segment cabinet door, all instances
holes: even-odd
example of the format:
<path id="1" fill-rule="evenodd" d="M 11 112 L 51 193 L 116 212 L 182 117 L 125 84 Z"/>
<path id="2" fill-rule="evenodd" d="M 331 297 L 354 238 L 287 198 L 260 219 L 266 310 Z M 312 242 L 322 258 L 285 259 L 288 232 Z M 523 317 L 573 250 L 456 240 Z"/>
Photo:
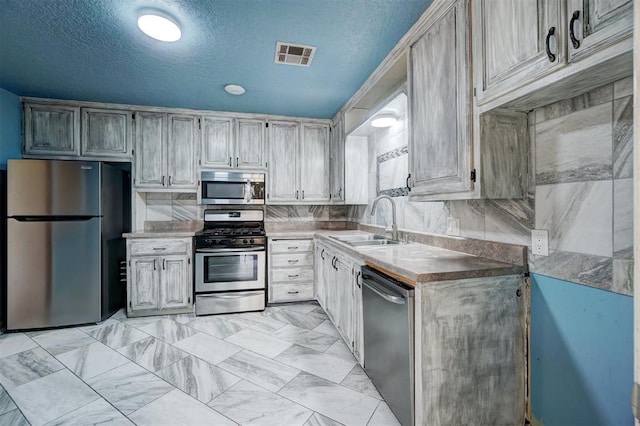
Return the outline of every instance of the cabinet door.
<path id="1" fill-rule="evenodd" d="M 129 276 L 130 284 L 128 294 L 130 312 L 145 310 L 153 310 L 158 308 L 158 292 L 160 283 L 159 266 L 159 259 L 156 257 L 131 257 L 130 278 Z"/>
<path id="2" fill-rule="evenodd" d="M 444 13 L 410 49 L 410 109 L 409 164 L 413 187 L 412 194 L 421 195 L 444 194 L 469 191 L 473 188 L 470 173 L 472 140 L 469 118 L 472 114 L 469 72 L 468 0 L 455 1 Z"/>
<path id="3" fill-rule="evenodd" d="M 267 200 L 269 203 L 286 202 L 295 202 L 299 200 L 298 170 L 298 165 L 297 161 L 299 146 L 299 124 L 291 122 L 270 122 L 269 131 L 269 140 L 268 179 Z"/>
<path id="4" fill-rule="evenodd" d="M 492 0 L 480 0 L 474 2 L 474 32 L 475 52 L 478 63 L 476 79 L 477 96 L 479 101 L 510 91 L 565 64 L 565 37 L 562 31 L 563 8 L 560 0 L 520 0 L 516 1 Z M 547 54 L 547 39 L 551 54 Z"/>
<path id="5" fill-rule="evenodd" d="M 264 169 L 265 149 L 265 121 L 261 120 L 237 119 L 236 146 L 236 151 L 235 166 L 238 168 L 253 169 Z"/>
<path id="6" fill-rule="evenodd" d="M 123 111 L 104 109 L 82 108 L 82 155 L 87 156 L 130 159 L 132 155 L 131 148 L 131 141 L 132 137 L 131 130 L 133 113 L 130 111 Z"/>
<path id="7" fill-rule="evenodd" d="M 354 355 L 361 365 L 364 366 L 363 314 L 362 298 L 361 277 L 361 271 L 360 266 L 355 266 L 354 269 L 353 282 L 351 287 L 353 292 L 352 298 L 353 302 L 353 332 L 352 336 L 353 340 L 353 351 Z"/>
<path id="8" fill-rule="evenodd" d="M 80 108 L 76 107 L 49 105 L 24 104 L 24 139 L 25 143 L 24 154 L 47 155 L 56 156 L 60 155 L 67 156 L 76 156 L 80 154 Z"/>
<path id="9" fill-rule="evenodd" d="M 315 272 L 315 283 L 316 287 L 315 291 L 316 297 L 321 306 L 326 310 L 326 286 L 324 272 L 324 254 L 326 250 L 324 246 L 317 245 L 315 252 L 315 260 L 314 264 Z"/>
<path id="10" fill-rule="evenodd" d="M 341 256 L 335 263 L 337 269 L 335 277 L 336 285 L 336 325 L 343 338 L 351 350 L 353 350 L 353 338 L 352 334 L 353 326 L 353 322 L 352 270 L 352 266 L 350 262 L 345 262 Z"/>
<path id="11" fill-rule="evenodd" d="M 306 202 L 328 202 L 330 198 L 329 180 L 330 160 L 329 126 L 325 125 L 309 124 L 302 123 L 302 138 L 300 150 L 300 159 L 298 164 L 300 165 L 300 200 Z"/>
<path id="12" fill-rule="evenodd" d="M 187 308 L 191 305 L 192 297 L 192 285 L 189 262 L 189 257 L 184 255 L 177 255 L 173 256 L 166 256 L 161 259 L 162 265 L 162 272 L 160 284 L 160 295 L 159 299 L 160 303 L 159 309 L 166 309 Z"/>
<path id="13" fill-rule="evenodd" d="M 201 166 L 205 167 L 228 168 L 232 167 L 232 159 L 233 155 L 232 146 L 232 138 L 233 120 L 228 118 L 208 117 L 204 116 L 202 119 L 201 131 L 202 135 L 201 158 Z"/>
<path id="14" fill-rule="evenodd" d="M 166 135 L 167 119 L 166 114 L 160 113 L 143 113 L 141 112 L 136 114 L 135 133 L 135 162 L 136 166 L 135 175 L 135 186 L 141 188 L 164 188 L 166 183 L 166 166 L 165 162 L 166 152 Z"/>
<path id="15" fill-rule="evenodd" d="M 173 189 L 195 189 L 196 185 L 196 141 L 198 141 L 198 117 L 189 115 L 169 115 L 169 129 L 167 149 L 168 153 L 167 163 L 168 167 L 167 172 L 167 187 Z"/>
<path id="16" fill-rule="evenodd" d="M 334 203 L 343 203 L 345 199 L 345 192 L 344 188 L 345 182 L 345 141 L 343 133 L 343 122 L 341 118 L 333 128 L 331 132 L 330 139 L 330 197 Z"/>
<path id="17" fill-rule="evenodd" d="M 630 37 L 633 29 L 633 0 L 569 0 L 567 7 L 567 21 L 569 61 L 573 62 L 605 48 L 625 38 Z M 576 43 L 570 38 L 573 32 Z"/>

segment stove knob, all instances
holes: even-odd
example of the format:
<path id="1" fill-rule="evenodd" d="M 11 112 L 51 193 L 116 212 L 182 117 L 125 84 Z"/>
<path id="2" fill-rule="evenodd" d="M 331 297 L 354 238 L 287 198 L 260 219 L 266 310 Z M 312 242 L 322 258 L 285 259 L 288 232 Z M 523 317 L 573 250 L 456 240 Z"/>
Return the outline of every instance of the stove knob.
<path id="1" fill-rule="evenodd" d="M 256 241 L 254 239 L 250 239 L 250 243 L 252 244 Z"/>
<path id="2" fill-rule="evenodd" d="M 248 242 L 247 238 L 246 240 L 245 238 L 243 241 L 244 244 L 247 244 Z"/>

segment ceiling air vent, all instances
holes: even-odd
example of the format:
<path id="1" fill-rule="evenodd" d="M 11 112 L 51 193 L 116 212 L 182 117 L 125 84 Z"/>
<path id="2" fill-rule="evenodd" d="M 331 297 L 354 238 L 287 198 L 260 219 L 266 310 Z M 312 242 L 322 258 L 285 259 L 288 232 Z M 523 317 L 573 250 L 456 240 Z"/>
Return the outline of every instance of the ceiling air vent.
<path id="1" fill-rule="evenodd" d="M 308 66 L 310 65 L 317 47 L 281 42 L 277 42 L 275 56 L 275 63 L 309 67 Z"/>

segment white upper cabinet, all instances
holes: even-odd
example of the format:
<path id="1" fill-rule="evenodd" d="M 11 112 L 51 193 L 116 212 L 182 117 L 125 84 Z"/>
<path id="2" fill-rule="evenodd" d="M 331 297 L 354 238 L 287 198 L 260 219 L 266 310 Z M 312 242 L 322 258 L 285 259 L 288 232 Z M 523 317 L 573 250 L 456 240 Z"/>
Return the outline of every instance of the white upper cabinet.
<path id="1" fill-rule="evenodd" d="M 202 168 L 232 168 L 256 170 L 261 170 L 265 168 L 265 133 L 266 121 L 259 119 L 237 119 L 226 117 L 206 116 L 202 116 L 201 156 L 200 163 Z"/>
<path id="2" fill-rule="evenodd" d="M 136 114 L 136 125 L 135 138 L 136 150 L 135 187 L 143 189 L 182 191 L 191 191 L 196 189 L 196 142 L 199 136 L 198 129 L 198 117 L 190 115 L 155 113 L 141 113 Z"/>
<path id="3" fill-rule="evenodd" d="M 330 159 L 329 126 L 321 124 L 308 124 L 302 123 L 302 139 L 300 149 L 300 200 L 307 202 L 325 203 L 330 201 Z"/>
<path id="4" fill-rule="evenodd" d="M 298 165 L 300 124 L 296 122 L 281 122 L 271 121 L 269 124 L 269 153 L 267 181 L 267 203 L 293 203 L 297 202 L 300 196 L 299 188 Z"/>
<path id="5" fill-rule="evenodd" d="M 167 162 L 167 187 L 173 189 L 195 189 L 196 185 L 196 150 L 198 138 L 198 117 L 189 115 L 174 115 L 172 114 L 168 116 L 169 124 L 169 128 L 167 148 L 168 155 Z"/>
<path id="6" fill-rule="evenodd" d="M 132 155 L 132 118 L 133 114 L 131 111 L 93 108 L 82 108 L 82 155 L 90 157 L 101 157 L 130 159 Z"/>
<path id="7" fill-rule="evenodd" d="M 268 147 L 267 204 L 301 204 L 328 203 L 330 199 L 330 165 L 329 125 L 315 122 L 281 121 L 270 121 L 268 129 Z"/>
<path id="8" fill-rule="evenodd" d="M 633 0 L 569 0 L 567 6 L 567 25 L 569 37 L 568 47 L 569 51 L 569 61 L 573 62 L 605 48 L 631 35 L 633 28 Z"/>
<path id="9" fill-rule="evenodd" d="M 474 53 L 474 68 L 476 72 L 476 95 L 479 102 L 523 85 L 564 65 L 566 60 L 565 44 L 561 42 L 564 38 L 562 32 L 563 3 L 559 0 L 520 0 L 516 1 L 494 0 L 477 0 L 473 2 Z"/>
<path id="10" fill-rule="evenodd" d="M 344 123 L 342 115 L 332 129 L 330 136 L 330 197 L 333 203 L 340 204 L 344 203 L 345 198 L 345 148 Z"/>
<path id="11" fill-rule="evenodd" d="M 233 119 L 209 116 L 203 116 L 201 124 L 202 145 L 201 150 L 201 167 L 229 168 L 232 167 L 234 154 L 233 135 Z"/>
<path id="12" fill-rule="evenodd" d="M 80 107 L 53 105 L 41 105 L 29 103 L 24 103 L 24 155 L 75 156 L 80 155 Z"/>
<path id="13" fill-rule="evenodd" d="M 146 113 L 140 112 L 136 114 L 135 133 L 135 186 L 139 188 L 164 188 L 166 184 L 166 167 L 165 163 L 166 153 L 166 145 L 167 121 L 166 114 L 160 113 Z"/>
<path id="14" fill-rule="evenodd" d="M 458 0 L 447 4 L 431 23 L 423 36 L 410 46 L 409 59 L 409 108 L 410 126 L 409 149 L 409 167 L 411 175 L 412 196 L 456 193 L 470 191 L 472 187 L 471 170 L 471 153 L 472 143 L 470 119 L 472 112 L 472 99 L 470 85 L 470 61 L 468 0 Z"/>
<path id="15" fill-rule="evenodd" d="M 236 144 L 236 150 L 235 167 L 246 169 L 265 169 L 265 121 L 256 119 L 237 119 Z"/>

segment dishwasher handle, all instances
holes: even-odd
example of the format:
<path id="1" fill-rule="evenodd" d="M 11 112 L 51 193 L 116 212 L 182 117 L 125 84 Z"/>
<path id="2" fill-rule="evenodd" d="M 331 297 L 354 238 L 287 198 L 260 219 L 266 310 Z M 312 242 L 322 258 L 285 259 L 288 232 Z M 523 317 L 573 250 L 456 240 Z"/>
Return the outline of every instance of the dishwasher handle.
<path id="1" fill-rule="evenodd" d="M 401 305 L 406 303 L 406 299 L 404 297 L 395 295 L 389 293 L 382 287 L 378 285 L 373 281 L 365 279 L 363 279 L 363 285 L 371 290 L 379 296 L 383 298 L 383 299 L 392 303 Z"/>

